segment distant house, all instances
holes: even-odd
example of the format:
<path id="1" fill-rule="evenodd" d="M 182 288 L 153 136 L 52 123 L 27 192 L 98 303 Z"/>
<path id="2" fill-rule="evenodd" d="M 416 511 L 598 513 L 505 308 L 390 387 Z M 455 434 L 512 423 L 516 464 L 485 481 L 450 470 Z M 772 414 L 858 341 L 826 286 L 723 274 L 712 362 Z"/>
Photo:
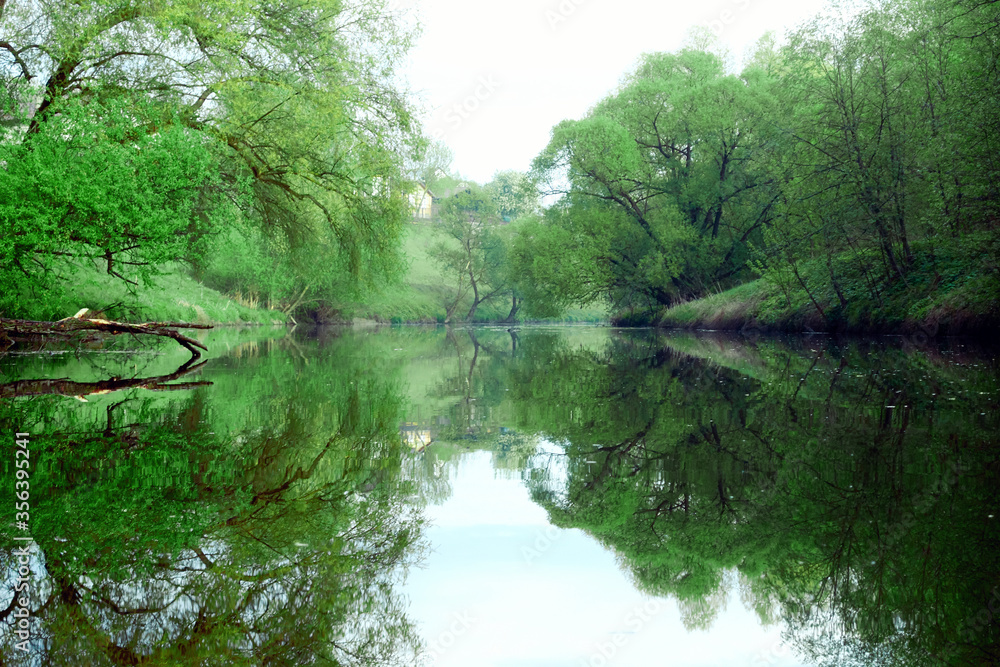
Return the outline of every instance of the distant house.
<path id="1" fill-rule="evenodd" d="M 442 184 L 433 198 L 431 215 L 431 219 L 436 220 L 439 218 L 441 205 L 443 201 L 450 198 L 458 195 L 459 193 L 468 191 L 468 185 L 465 181 L 457 183 L 453 182 L 449 184 Z"/>
<path id="2" fill-rule="evenodd" d="M 437 184 L 433 193 L 423 182 L 418 182 L 408 196 L 413 221 L 424 220 L 436 222 L 439 218 L 441 205 L 443 201 L 455 196 L 462 192 L 467 192 L 469 187 L 468 183 L 455 181 L 450 178 Z"/>
<path id="3" fill-rule="evenodd" d="M 415 190 L 411 192 L 408 196 L 412 213 L 413 220 L 430 220 L 433 215 L 433 206 L 435 198 L 432 192 L 422 183 L 417 183 Z"/>

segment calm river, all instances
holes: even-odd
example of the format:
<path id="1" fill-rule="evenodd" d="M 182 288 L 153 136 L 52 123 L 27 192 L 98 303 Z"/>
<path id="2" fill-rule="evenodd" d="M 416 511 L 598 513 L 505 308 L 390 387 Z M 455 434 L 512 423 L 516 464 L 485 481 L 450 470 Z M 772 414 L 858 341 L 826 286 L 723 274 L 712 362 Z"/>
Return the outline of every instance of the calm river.
<path id="1" fill-rule="evenodd" d="M 582 327 L 225 329 L 200 335 L 211 351 L 193 364 L 174 346 L 0 357 L 0 423 L 3 435 L 0 543 L 0 665 L 422 665 L 476 667 L 988 665 L 1000 663 L 1000 375 L 996 350 L 957 340 L 785 338 L 663 333 Z"/>

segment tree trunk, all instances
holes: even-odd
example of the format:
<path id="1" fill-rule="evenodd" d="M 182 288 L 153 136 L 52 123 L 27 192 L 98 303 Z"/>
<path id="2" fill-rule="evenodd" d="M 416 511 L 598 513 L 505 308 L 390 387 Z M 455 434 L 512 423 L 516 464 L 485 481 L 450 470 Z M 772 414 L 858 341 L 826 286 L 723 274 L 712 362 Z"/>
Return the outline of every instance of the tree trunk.
<path id="1" fill-rule="evenodd" d="M 817 301 L 810 290 L 808 288 L 797 269 L 797 265 L 792 261 L 791 267 L 794 274 L 800 285 L 809 297 L 816 309 L 825 320 L 829 320 L 828 319 L 823 309 Z"/>
<path id="2" fill-rule="evenodd" d="M 832 251 L 827 251 L 827 263 L 832 285 L 840 303 L 842 308 L 847 308 L 847 301 L 836 278 L 832 263 Z"/>
<path id="3" fill-rule="evenodd" d="M 512 323 L 516 322 L 516 315 L 520 307 L 520 304 L 516 295 L 512 295 L 512 306 L 510 311 L 506 318 L 502 321 L 505 323 Z"/>
<path id="4" fill-rule="evenodd" d="M 479 299 L 478 286 L 476 282 L 474 272 L 472 269 L 472 264 L 470 259 L 469 266 L 469 270 L 470 284 L 473 290 L 473 303 L 466 317 L 466 321 L 471 321 L 478 306 L 483 301 Z"/>

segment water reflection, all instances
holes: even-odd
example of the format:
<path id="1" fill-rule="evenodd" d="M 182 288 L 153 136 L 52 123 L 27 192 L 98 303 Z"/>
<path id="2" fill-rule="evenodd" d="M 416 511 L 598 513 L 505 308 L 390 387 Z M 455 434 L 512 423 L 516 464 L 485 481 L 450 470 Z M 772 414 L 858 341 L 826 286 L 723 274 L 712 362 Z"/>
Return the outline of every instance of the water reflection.
<path id="1" fill-rule="evenodd" d="M 837 343 L 825 340 L 765 341 L 749 346 L 739 339 L 621 333 L 596 346 L 574 347 L 557 334 L 522 335 L 519 347 L 478 361 L 479 381 L 457 386 L 485 388 L 460 400 L 482 402 L 496 418 L 479 418 L 478 434 L 501 428 L 541 435 L 560 446 L 558 453 L 534 456 L 523 474 L 535 499 L 556 526 L 582 529 L 616 553 L 640 590 L 677 600 L 687 629 L 708 629 L 735 592 L 764 626 L 780 621 L 800 656 L 815 664 L 989 664 L 1000 658 L 996 609 L 1000 599 L 1000 539 L 995 522 L 997 479 L 996 361 L 957 347 L 917 352 L 886 342 Z M 506 451 L 498 435 L 488 446 L 498 456 Z M 505 390 L 501 403 L 492 400 L 489 386 Z"/>
<path id="2" fill-rule="evenodd" d="M 197 664 L 238 665 L 330 663 L 366 665 L 412 661 L 419 643 L 397 591 L 401 568 L 415 557 L 420 515 L 405 500 L 411 493 L 398 479 L 403 449 L 395 430 L 401 414 L 398 388 L 389 381 L 370 377 L 349 357 L 330 356 L 293 363 L 288 354 L 252 356 L 209 360 L 214 386 L 190 386 L 166 396 L 135 390 L 94 396 L 85 404 L 51 395 L 3 402 L 2 429 L 31 432 L 31 534 L 38 546 L 32 559 L 30 642 L 23 646 L 11 627 L 14 601 L 0 614 L 4 621 L 2 656 L 9 664 L 60 665 Z M 9 594 L 18 568 L 14 549 L 7 549 L 2 560 Z M 13 544 L 14 526 L 4 526 L 4 544 Z M 6 488 L 13 488 L 13 466 L 5 472 Z"/>
<path id="3" fill-rule="evenodd" d="M 32 432 L 32 534 L 39 546 L 30 656 L 10 651 L 16 638 L 6 630 L 4 650 L 21 664 L 79 664 L 78 655 L 95 656 L 90 664 L 301 664 L 325 658 L 339 664 L 398 664 L 433 663 L 432 636 L 421 634 L 407 614 L 401 575 L 421 553 L 420 511 L 479 488 L 479 508 L 431 509 L 431 518 L 459 517 L 483 542 L 492 570 L 475 580 L 468 569 L 445 571 L 411 593 L 444 601 L 454 586 L 486 591 L 513 581 L 511 557 L 536 580 L 541 571 L 522 553 L 553 525 L 577 536 L 559 540 L 544 571 L 574 580 L 573 557 L 596 543 L 610 557 L 591 567 L 620 569 L 646 600 L 667 600 L 678 615 L 676 626 L 641 625 L 645 644 L 686 631 L 721 632 L 737 606 L 759 627 L 780 631 L 800 662 L 835 665 L 991 664 L 999 660 L 1000 548 L 997 526 L 997 357 L 953 341 L 934 348 L 908 349 L 900 342 L 733 338 L 585 328 L 397 329 L 379 331 L 333 329 L 269 340 L 228 340 L 222 331 L 209 348 L 229 350 L 175 380 L 190 384 L 178 392 L 154 393 L 127 386 L 111 395 L 89 394 L 90 404 L 51 395 L 3 401 L 3 429 Z M 499 628 L 480 624 L 468 651 L 486 665 Z M 540 587 L 537 599 L 517 599 L 522 608 L 560 608 Z M 772 663 L 748 638 L 743 658 Z M 5 488 L 13 488 L 13 465 L 4 461 Z M 143 377 L 170 377 L 165 362 Z M 515 487 L 534 505 L 515 507 Z M 31 361 L 18 377 L 40 377 Z M 16 567 L 9 549 L 2 564 L 10 574 Z M 438 609 L 449 624 L 461 609 Z M 536 647 L 555 640 L 539 628 Z M 58 366 L 47 377 L 70 375 Z"/>

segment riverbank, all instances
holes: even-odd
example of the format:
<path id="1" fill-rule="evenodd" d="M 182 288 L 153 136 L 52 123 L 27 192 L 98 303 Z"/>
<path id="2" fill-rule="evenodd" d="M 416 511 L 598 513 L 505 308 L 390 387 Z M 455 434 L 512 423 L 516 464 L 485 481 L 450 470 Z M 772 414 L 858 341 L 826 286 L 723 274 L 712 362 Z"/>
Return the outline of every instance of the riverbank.
<path id="1" fill-rule="evenodd" d="M 180 264 L 165 264 L 153 279 L 153 285 L 130 285 L 108 274 L 104 268 L 96 264 L 66 263 L 55 265 L 61 277 L 47 292 L 24 290 L 17 297 L 17 312 L 4 315 L 24 319 L 52 321 L 71 316 L 82 308 L 89 308 L 92 316 L 127 322 L 150 321 L 178 321 L 218 325 L 267 325 L 293 323 L 293 319 L 280 311 L 263 308 L 257 300 L 235 298 L 205 285 L 191 276 L 187 268 Z M 414 323 L 426 324 L 443 323 L 454 289 L 445 286 L 438 266 L 428 252 L 441 239 L 432 224 L 408 225 L 404 238 L 403 252 L 408 262 L 400 283 L 356 302 L 345 302 L 313 311 L 293 313 L 294 321 L 321 324 L 343 324 L 366 323 L 391 324 Z M 496 323 L 507 319 L 511 306 L 509 298 L 488 301 L 477 308 L 473 323 Z M 607 322 L 606 310 L 597 307 L 576 307 L 567 310 L 559 322 Z M 467 295 L 454 311 L 460 320 L 471 308 L 471 296 Z"/>
<path id="2" fill-rule="evenodd" d="M 75 266 L 55 288 L 40 294 L 25 293 L 21 294 L 19 318 L 53 322 L 71 316 L 82 308 L 90 308 L 90 316 L 129 322 L 154 321 L 171 321 L 218 325 L 263 325 L 284 324 L 291 320 L 280 311 L 247 307 L 228 296 L 204 285 L 189 275 L 182 265 L 164 265 L 162 273 L 156 276 L 154 285 L 129 285 L 94 266 Z"/>
<path id="3" fill-rule="evenodd" d="M 432 247 L 446 240 L 437 230 L 434 222 L 420 222 L 407 225 L 403 238 L 403 253 L 408 263 L 400 284 L 384 289 L 381 293 L 368 295 L 361 301 L 340 304 L 336 312 L 324 318 L 324 323 L 366 321 L 390 324 L 425 324 L 444 323 L 447 315 L 447 307 L 454 297 L 454 288 L 445 285 L 439 264 L 431 256 Z M 473 323 L 498 323 L 506 320 L 511 310 L 511 299 L 507 296 L 487 301 L 479 305 L 472 319 Z M 607 311 L 598 307 L 575 307 L 566 310 L 562 317 L 551 321 L 604 323 L 608 318 Z M 454 310 L 454 323 L 462 323 L 472 304 L 472 295 L 467 293 Z"/>
<path id="4" fill-rule="evenodd" d="M 970 236 L 957 243 L 920 244 L 914 248 L 914 261 L 904 279 L 871 281 L 871 277 L 845 270 L 837 270 L 838 282 L 833 285 L 825 258 L 802 263 L 800 271 L 801 281 L 794 279 L 782 284 L 771 278 L 760 278 L 726 291 L 649 314 L 645 323 L 640 316 L 630 316 L 629 323 L 643 323 L 665 328 L 778 331 L 814 331 L 867 334 L 896 334 L 919 333 L 930 337 L 942 335 L 992 335 L 1000 324 L 1000 273 L 995 242 L 988 237 L 974 238 Z M 840 257 L 833 260 L 834 268 L 847 268 L 852 258 Z M 964 248 L 976 248 L 979 254 L 971 255 Z"/>

